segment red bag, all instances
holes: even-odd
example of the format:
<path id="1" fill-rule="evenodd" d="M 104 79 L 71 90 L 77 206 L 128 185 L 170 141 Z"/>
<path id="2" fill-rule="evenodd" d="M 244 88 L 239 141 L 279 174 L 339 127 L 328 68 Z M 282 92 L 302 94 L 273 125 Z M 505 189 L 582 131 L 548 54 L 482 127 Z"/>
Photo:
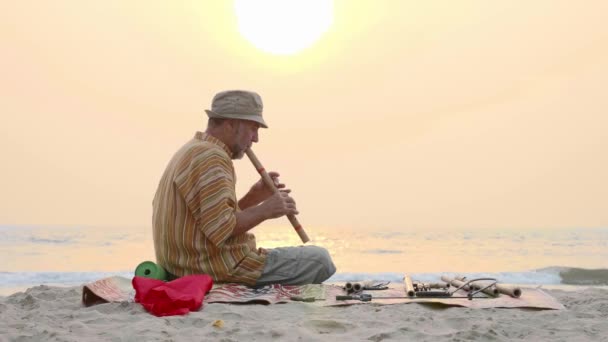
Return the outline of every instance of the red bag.
<path id="1" fill-rule="evenodd" d="M 209 292 L 213 284 L 212 278 L 207 274 L 185 276 L 169 282 L 165 282 L 160 280 L 150 278 L 135 276 L 132 281 L 132 285 L 136 292 L 135 301 L 139 303 L 149 312 L 157 316 L 183 315 L 200 308 L 205 295 Z"/>

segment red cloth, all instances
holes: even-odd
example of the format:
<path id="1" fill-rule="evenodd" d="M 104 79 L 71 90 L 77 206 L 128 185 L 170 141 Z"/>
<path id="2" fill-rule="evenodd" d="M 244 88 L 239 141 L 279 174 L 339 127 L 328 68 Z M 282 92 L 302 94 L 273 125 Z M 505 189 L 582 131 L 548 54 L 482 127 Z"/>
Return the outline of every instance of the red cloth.
<path id="1" fill-rule="evenodd" d="M 135 301 L 141 304 L 147 310 L 151 313 L 157 316 L 184 315 L 192 311 L 196 311 L 201 307 L 204 296 L 211 290 L 213 283 L 212 278 L 207 274 L 185 276 L 169 282 L 165 282 L 160 280 L 150 278 L 135 276 L 132 281 L 132 285 L 136 292 Z"/>

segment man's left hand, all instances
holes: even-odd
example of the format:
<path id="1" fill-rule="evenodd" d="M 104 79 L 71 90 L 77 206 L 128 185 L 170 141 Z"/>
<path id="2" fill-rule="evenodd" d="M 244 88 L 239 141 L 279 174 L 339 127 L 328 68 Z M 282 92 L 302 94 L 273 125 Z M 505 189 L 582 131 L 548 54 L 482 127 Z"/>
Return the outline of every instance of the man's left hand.
<path id="1" fill-rule="evenodd" d="M 261 177 L 249 190 L 249 195 L 256 199 L 258 203 L 262 202 L 269 198 L 274 192 L 269 186 L 267 186 Z M 285 188 L 285 184 L 281 183 L 278 178 L 281 175 L 277 172 L 271 171 L 270 170 L 269 175 L 273 181 L 277 189 L 281 189 Z"/>

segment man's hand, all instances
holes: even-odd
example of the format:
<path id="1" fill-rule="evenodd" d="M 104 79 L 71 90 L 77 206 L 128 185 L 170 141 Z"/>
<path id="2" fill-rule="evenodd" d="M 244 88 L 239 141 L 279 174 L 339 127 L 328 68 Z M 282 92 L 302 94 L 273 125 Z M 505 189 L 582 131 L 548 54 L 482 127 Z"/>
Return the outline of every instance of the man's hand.
<path id="1" fill-rule="evenodd" d="M 297 215 L 298 213 L 294 199 L 289 196 L 290 189 L 282 189 L 275 193 L 270 195 L 265 201 L 260 204 L 251 202 L 250 192 L 238 203 L 242 210 L 236 212 L 236 217 L 237 223 L 233 231 L 232 236 L 236 236 L 246 232 L 259 224 L 265 220 L 272 219 L 291 214 Z"/>
<path id="2" fill-rule="evenodd" d="M 246 195 L 240 200 L 238 204 L 240 209 L 244 210 L 248 208 L 256 206 L 261 203 L 270 200 L 274 194 L 274 190 L 265 184 L 265 183 L 261 177 L 250 189 Z M 285 184 L 279 182 L 278 178 L 279 176 L 278 172 L 272 171 L 268 173 L 271 178 L 274 182 L 276 188 L 279 189 L 279 193 L 289 194 L 292 191 L 289 189 L 285 189 Z M 287 196 L 287 197 L 292 201 L 294 200 Z M 269 218 L 275 218 L 274 216 Z M 295 205 L 295 201 L 293 204 Z"/>
<path id="3" fill-rule="evenodd" d="M 268 219 L 278 218 L 284 215 L 296 215 L 300 212 L 297 211 L 295 200 L 289 196 L 290 190 L 281 190 L 274 194 L 261 204 L 260 207 L 262 207 L 265 215 Z"/>
<path id="4" fill-rule="evenodd" d="M 266 184 L 261 177 L 250 189 L 247 195 L 252 197 L 258 204 L 268 199 L 274 193 L 273 189 L 266 185 Z M 285 184 L 279 182 L 278 178 L 280 173 L 272 171 L 268 173 L 275 185 L 277 189 L 281 189 L 285 188 Z"/>

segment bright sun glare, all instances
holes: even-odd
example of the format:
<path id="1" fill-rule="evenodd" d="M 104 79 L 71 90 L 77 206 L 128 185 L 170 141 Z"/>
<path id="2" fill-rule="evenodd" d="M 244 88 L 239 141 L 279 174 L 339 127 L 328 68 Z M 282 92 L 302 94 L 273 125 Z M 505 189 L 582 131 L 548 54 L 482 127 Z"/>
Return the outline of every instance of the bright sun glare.
<path id="1" fill-rule="evenodd" d="M 328 30 L 333 21 L 333 0 L 235 0 L 235 8 L 240 33 L 249 41 L 259 49 L 272 54 L 288 55 L 296 53 L 312 45 Z"/>

